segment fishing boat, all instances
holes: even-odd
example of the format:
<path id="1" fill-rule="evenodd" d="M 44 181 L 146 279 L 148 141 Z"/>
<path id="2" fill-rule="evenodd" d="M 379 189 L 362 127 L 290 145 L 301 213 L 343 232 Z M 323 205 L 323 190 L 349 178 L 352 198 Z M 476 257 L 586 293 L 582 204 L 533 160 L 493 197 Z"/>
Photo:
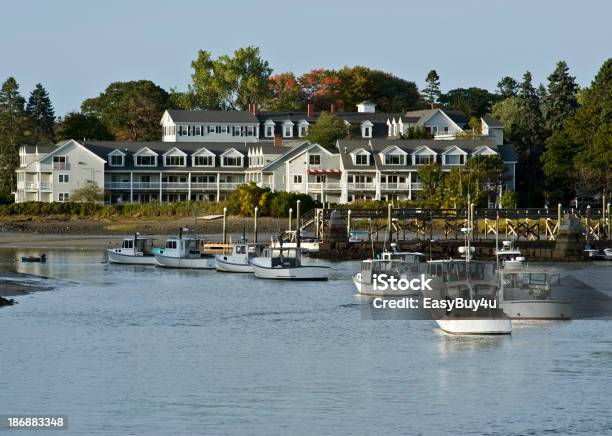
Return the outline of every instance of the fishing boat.
<path id="1" fill-rule="evenodd" d="M 201 269 L 215 269 L 215 258 L 214 254 L 205 252 L 202 247 L 205 241 L 200 238 L 194 237 L 183 237 L 183 232 L 188 231 L 188 228 L 182 228 L 179 233 L 179 237 L 170 238 L 167 240 L 164 248 L 154 255 L 157 266 L 172 268 Z"/>
<path id="2" fill-rule="evenodd" d="M 559 273 L 534 268 L 512 269 L 504 269 L 498 270 L 500 288 L 499 293 L 500 306 L 509 317 L 513 319 L 569 320 L 572 316 L 571 302 L 553 298 L 553 285 L 558 284 L 560 279 Z"/>
<path id="3" fill-rule="evenodd" d="M 107 257 L 109 263 L 124 264 L 151 265 L 156 265 L 154 254 L 155 248 L 153 245 L 155 240 L 148 238 L 143 238 L 137 233 L 132 237 L 123 239 L 121 247 L 113 247 L 107 249 Z"/>
<path id="4" fill-rule="evenodd" d="M 253 268 L 249 261 L 250 259 L 261 255 L 265 246 L 262 244 L 256 244 L 243 243 L 239 244 L 236 244 L 227 252 L 223 254 L 216 254 L 215 259 L 216 267 L 217 271 L 228 272 L 249 273 L 253 273 Z"/>
<path id="5" fill-rule="evenodd" d="M 288 248 L 282 246 L 278 248 L 266 248 L 260 256 L 254 257 L 249 260 L 256 277 L 264 279 L 297 280 L 316 280 L 323 281 L 329 278 L 330 267 L 314 265 L 303 265 L 301 258 L 301 249 L 292 247 Z"/>
<path id="6" fill-rule="evenodd" d="M 527 266 L 526 258 L 522 256 L 521 251 L 517 248 L 514 247 L 514 243 L 510 240 L 505 240 L 507 241 L 502 241 L 502 249 L 496 249 L 495 253 L 499 267 L 505 269 L 510 269 L 523 268 Z"/>
<path id="7" fill-rule="evenodd" d="M 286 231 L 282 233 L 279 239 L 271 242 L 270 247 L 275 249 L 284 248 L 297 248 L 297 231 L 294 230 L 290 231 Z M 300 246 L 301 252 L 306 253 L 314 253 L 319 252 L 319 248 L 320 240 L 316 238 L 302 237 L 300 234 Z"/>
<path id="8" fill-rule="evenodd" d="M 21 258 L 21 262 L 26 263 L 33 263 L 39 262 L 37 263 L 42 263 L 46 262 L 46 254 L 42 253 L 44 254 L 42 254 L 38 256 L 22 256 Z"/>

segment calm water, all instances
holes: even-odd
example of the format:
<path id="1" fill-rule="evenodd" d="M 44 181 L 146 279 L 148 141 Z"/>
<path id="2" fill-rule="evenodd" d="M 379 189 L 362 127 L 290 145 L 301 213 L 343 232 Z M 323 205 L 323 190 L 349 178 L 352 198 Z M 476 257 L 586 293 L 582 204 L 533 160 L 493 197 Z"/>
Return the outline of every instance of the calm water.
<path id="1" fill-rule="evenodd" d="M 581 320 L 566 322 L 515 323 L 511 337 L 455 337 L 439 332 L 432 321 L 361 321 L 360 304 L 349 276 L 359 268 L 355 262 L 333 264 L 333 278 L 327 283 L 293 284 L 258 280 L 247 275 L 164 270 L 154 268 L 106 265 L 103 252 L 48 251 L 48 265 L 17 265 L 20 271 L 46 275 L 58 279 L 56 290 L 18 297 L 19 305 L 0 309 L 0 413 L 69 415 L 69 429 L 68 434 L 319 433 L 387 434 L 406 433 L 465 433 L 522 434 L 546 432 L 612 433 L 610 394 L 612 386 L 612 325 L 609 321 Z M 612 295 L 612 266 L 573 266 L 571 274 Z M 0 270 L 15 270 L 15 251 L 0 251 Z"/>

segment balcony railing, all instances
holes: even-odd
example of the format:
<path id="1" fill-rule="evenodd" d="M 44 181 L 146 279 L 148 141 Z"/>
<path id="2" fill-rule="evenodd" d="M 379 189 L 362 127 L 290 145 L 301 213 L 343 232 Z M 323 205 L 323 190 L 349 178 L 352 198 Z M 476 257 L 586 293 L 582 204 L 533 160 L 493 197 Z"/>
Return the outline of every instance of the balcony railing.
<path id="1" fill-rule="evenodd" d="M 52 183 L 48 182 L 43 182 L 39 185 L 41 185 L 41 190 L 46 191 L 51 191 L 52 189 Z"/>
<path id="2" fill-rule="evenodd" d="M 409 189 L 409 183 L 401 183 L 398 182 L 394 183 L 381 183 L 381 190 L 384 191 L 408 191 Z"/>
<path id="3" fill-rule="evenodd" d="M 188 190 L 188 183 L 186 182 L 162 182 L 162 189 L 165 190 Z"/>
<path id="4" fill-rule="evenodd" d="M 219 185 L 219 189 L 222 190 L 234 190 L 239 186 L 242 184 L 244 184 L 244 182 L 220 182 Z"/>
<path id="5" fill-rule="evenodd" d="M 308 190 L 311 191 L 315 192 L 326 191 L 340 191 L 341 187 L 340 183 L 334 183 L 320 182 L 318 183 L 314 182 L 312 183 L 308 183 Z"/>
<path id="6" fill-rule="evenodd" d="M 191 185 L 191 189 L 194 190 L 216 190 L 218 185 L 214 182 L 192 182 Z"/>
<path id="7" fill-rule="evenodd" d="M 26 182 L 25 185 L 25 189 L 28 190 L 38 190 L 39 184 L 36 182 Z"/>
<path id="8" fill-rule="evenodd" d="M 348 183 L 348 190 L 357 190 L 361 191 L 370 190 L 376 190 L 376 184 L 374 183 Z"/>
<path id="9" fill-rule="evenodd" d="M 418 182 L 416 183 L 412 183 L 412 190 L 422 190 L 422 183 Z"/>

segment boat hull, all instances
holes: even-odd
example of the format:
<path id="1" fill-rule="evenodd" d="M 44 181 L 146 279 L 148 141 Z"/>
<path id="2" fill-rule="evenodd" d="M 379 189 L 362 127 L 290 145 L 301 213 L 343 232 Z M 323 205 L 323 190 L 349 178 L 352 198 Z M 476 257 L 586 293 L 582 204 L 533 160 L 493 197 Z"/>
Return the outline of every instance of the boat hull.
<path id="1" fill-rule="evenodd" d="M 234 263 L 223 259 L 224 256 L 217 255 L 215 259 L 215 263 L 217 271 L 225 272 L 246 273 L 253 273 L 253 269 L 252 265 L 248 264 L 238 263 Z"/>
<path id="2" fill-rule="evenodd" d="M 108 260 L 110 263 L 121 264 L 146 265 L 156 265 L 155 257 L 153 255 L 145 256 L 144 255 L 138 256 L 130 255 L 117 252 L 112 249 L 108 249 L 107 254 Z"/>
<path id="3" fill-rule="evenodd" d="M 448 333 L 459 335 L 492 335 L 511 334 L 512 330 L 512 324 L 510 319 L 505 319 L 441 319 L 436 321 L 440 329 Z"/>
<path id="4" fill-rule="evenodd" d="M 569 320 L 572 316 L 572 312 L 571 303 L 566 301 L 542 300 L 516 300 L 514 301 L 505 301 L 501 303 L 501 307 L 507 316 L 513 319 L 555 320 Z"/>
<path id="5" fill-rule="evenodd" d="M 260 265 L 252 261 L 251 264 L 256 277 L 264 279 L 287 280 L 314 281 L 323 281 L 328 280 L 329 277 L 330 267 L 322 266 L 310 266 L 288 267 L 267 267 Z"/>
<path id="6" fill-rule="evenodd" d="M 162 267 L 171 268 L 198 269 L 215 269 L 215 258 L 182 258 L 165 256 L 160 254 L 155 254 L 155 260 L 157 265 Z"/>

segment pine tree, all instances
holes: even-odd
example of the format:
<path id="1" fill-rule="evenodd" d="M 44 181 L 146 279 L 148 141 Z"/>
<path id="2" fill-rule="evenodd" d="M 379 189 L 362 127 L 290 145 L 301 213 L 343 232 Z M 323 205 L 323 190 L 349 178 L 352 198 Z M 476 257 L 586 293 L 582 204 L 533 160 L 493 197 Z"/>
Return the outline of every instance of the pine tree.
<path id="1" fill-rule="evenodd" d="M 549 81 L 547 93 L 542 102 L 542 110 L 546 127 L 551 132 L 555 132 L 561 130 L 564 126 L 566 121 L 574 114 L 578 107 L 577 96 L 578 87 L 575 81 L 575 77 L 570 76 L 568 72 L 569 68 L 563 60 L 557 63 L 555 70 L 548 78 Z"/>
<path id="2" fill-rule="evenodd" d="M 423 92 L 425 99 L 431 106 L 432 109 L 435 103 L 437 102 L 441 94 L 440 89 L 440 83 L 438 74 L 435 70 L 431 70 L 426 77 L 426 81 L 427 85 Z"/>
<path id="3" fill-rule="evenodd" d="M 24 110 L 25 99 L 19 94 L 19 87 L 15 79 L 10 76 L 2 85 L 0 89 L 0 201 L 8 201 L 11 193 L 15 188 L 15 171 L 19 164 L 19 158 L 18 149 L 26 135 L 26 121 L 27 117 Z"/>
<path id="4" fill-rule="evenodd" d="M 33 125 L 34 135 L 37 142 L 53 142 L 54 138 L 54 132 L 55 118 L 54 109 L 46 89 L 39 82 L 31 93 L 26 106 L 26 112 L 29 116 Z"/>
<path id="5" fill-rule="evenodd" d="M 541 176 L 540 156 L 542 152 L 542 145 L 544 141 L 543 119 L 540 107 L 540 101 L 537 92 L 532 84 L 532 74 L 528 71 L 524 74 L 523 81 L 519 87 L 519 91 L 517 99 L 518 111 L 518 116 L 512 133 L 512 138 L 517 148 L 521 162 L 520 168 L 524 168 L 524 172 L 519 183 L 526 187 L 527 195 L 526 201 L 529 206 L 535 206 L 539 204 L 538 192 Z"/>
<path id="6" fill-rule="evenodd" d="M 498 92 L 503 99 L 507 98 L 512 97 L 517 95 L 518 84 L 516 80 L 509 76 L 505 76 L 499 81 L 497 85 L 498 89 Z"/>

